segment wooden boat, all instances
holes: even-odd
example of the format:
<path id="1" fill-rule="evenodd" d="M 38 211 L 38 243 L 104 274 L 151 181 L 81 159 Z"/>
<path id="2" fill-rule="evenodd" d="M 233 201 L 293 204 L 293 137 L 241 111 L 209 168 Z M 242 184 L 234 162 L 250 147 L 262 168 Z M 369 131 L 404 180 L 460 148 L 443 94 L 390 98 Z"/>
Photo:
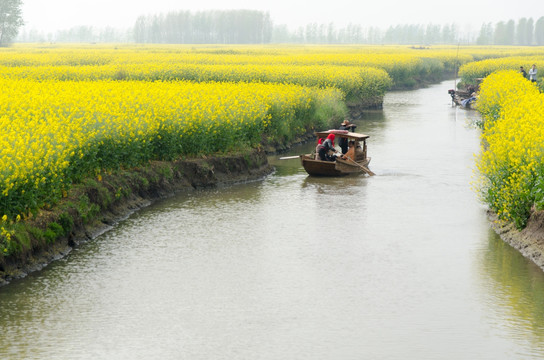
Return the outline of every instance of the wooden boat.
<path id="1" fill-rule="evenodd" d="M 452 99 L 452 104 L 468 109 L 473 109 L 477 99 L 474 93 L 470 93 L 466 91 L 457 91 L 450 89 L 452 90 L 447 90 L 450 95 Z"/>
<path id="2" fill-rule="evenodd" d="M 479 90 L 479 85 L 483 79 L 479 78 L 475 79 L 476 83 L 475 85 L 469 85 L 462 90 L 456 90 L 452 89 L 448 90 L 448 94 L 450 95 L 452 100 L 452 104 L 468 109 L 473 109 L 477 99 L 476 95 Z"/>
<path id="3" fill-rule="evenodd" d="M 343 176 L 356 173 L 366 173 L 370 175 L 374 175 L 367 167 L 371 159 L 367 155 L 367 148 L 366 141 L 369 137 L 368 135 L 340 130 L 328 130 L 330 131 L 318 132 L 315 133 L 318 138 L 325 138 L 331 133 L 335 134 L 336 139 L 341 138 L 346 138 L 355 141 L 355 147 L 359 146 L 362 142 L 362 151 L 358 152 L 356 160 L 349 159 L 345 160 L 339 157 L 334 161 L 327 161 L 317 160 L 315 154 L 300 155 L 302 165 L 308 174 L 312 176 Z"/>

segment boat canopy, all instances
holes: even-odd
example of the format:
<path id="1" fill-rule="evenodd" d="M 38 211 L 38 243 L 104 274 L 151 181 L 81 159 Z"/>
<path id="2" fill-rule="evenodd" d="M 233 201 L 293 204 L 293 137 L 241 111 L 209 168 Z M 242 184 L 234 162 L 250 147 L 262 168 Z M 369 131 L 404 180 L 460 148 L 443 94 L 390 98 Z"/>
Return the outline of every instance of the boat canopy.
<path id="1" fill-rule="evenodd" d="M 370 137 L 369 136 L 369 135 L 358 133 L 353 132 L 349 132 L 345 130 L 330 130 L 326 131 L 316 132 L 315 135 L 321 138 L 326 138 L 329 134 L 333 134 L 336 136 L 334 137 L 346 138 L 357 141 L 362 141 Z"/>

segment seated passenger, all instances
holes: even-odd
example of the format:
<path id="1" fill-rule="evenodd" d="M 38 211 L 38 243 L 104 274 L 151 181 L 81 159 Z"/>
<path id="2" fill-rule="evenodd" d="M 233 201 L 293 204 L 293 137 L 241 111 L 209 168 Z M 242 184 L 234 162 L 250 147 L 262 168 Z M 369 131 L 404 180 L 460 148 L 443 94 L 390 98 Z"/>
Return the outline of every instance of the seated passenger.
<path id="1" fill-rule="evenodd" d="M 324 142 L 318 152 L 319 156 L 319 159 L 325 161 L 336 161 L 336 155 L 328 153 L 331 151 L 334 153 L 336 150 L 334 147 L 334 143 L 335 135 L 333 134 L 329 134 Z"/>
<path id="2" fill-rule="evenodd" d="M 366 159 L 365 154 L 362 148 L 358 142 L 357 146 L 354 146 L 355 157 L 354 160 L 356 161 L 360 161 Z"/>
<path id="3" fill-rule="evenodd" d="M 342 159 L 347 160 L 351 160 L 355 161 L 356 160 L 355 155 L 356 157 L 355 150 L 355 141 L 351 140 L 348 143 L 348 149 L 346 153 L 342 156 Z"/>
<path id="4" fill-rule="evenodd" d="M 318 143 L 315 150 L 315 159 L 318 160 L 322 160 L 319 154 L 320 148 L 324 147 L 323 146 L 322 144 L 324 139 L 323 138 L 319 138 Z"/>

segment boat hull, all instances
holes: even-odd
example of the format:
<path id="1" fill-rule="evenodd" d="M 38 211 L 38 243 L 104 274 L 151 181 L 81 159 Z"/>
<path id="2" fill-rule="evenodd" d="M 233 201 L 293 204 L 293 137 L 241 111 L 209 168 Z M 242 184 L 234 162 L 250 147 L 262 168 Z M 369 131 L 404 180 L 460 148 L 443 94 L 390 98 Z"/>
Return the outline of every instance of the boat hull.
<path id="1" fill-rule="evenodd" d="M 370 158 L 355 162 L 338 159 L 334 162 L 317 160 L 311 155 L 301 155 L 301 163 L 307 173 L 312 176 L 323 176 L 334 177 L 345 176 L 350 174 L 365 173 L 365 167 L 369 164 Z"/>

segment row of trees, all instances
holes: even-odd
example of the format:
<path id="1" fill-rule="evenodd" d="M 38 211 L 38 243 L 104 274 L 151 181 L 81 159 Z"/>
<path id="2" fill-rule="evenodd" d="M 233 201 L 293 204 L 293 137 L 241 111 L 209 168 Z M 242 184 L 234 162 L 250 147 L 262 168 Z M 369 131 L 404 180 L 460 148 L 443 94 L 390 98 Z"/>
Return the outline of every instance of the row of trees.
<path id="1" fill-rule="evenodd" d="M 121 30 L 113 27 L 97 28 L 90 26 L 77 26 L 65 30 L 61 30 L 54 33 L 44 33 L 36 30 L 22 31 L 17 37 L 17 42 L 50 42 L 73 43 L 121 43 L 134 42 L 132 30 Z"/>
<path id="2" fill-rule="evenodd" d="M 189 11 L 170 12 L 165 15 L 140 16 L 135 23 L 133 32 L 135 43 L 179 43 L 188 44 L 209 43 L 230 44 L 234 43 L 243 44 L 270 43 L 273 25 L 269 13 L 252 10 L 218 10 L 216 11 L 203 11 L 194 13 Z"/>
<path id="3" fill-rule="evenodd" d="M 356 24 L 351 24 L 344 28 L 338 29 L 332 23 L 326 24 L 310 23 L 295 30 L 291 30 L 285 25 L 274 26 L 272 34 L 272 42 L 277 43 L 313 43 L 328 44 L 341 43 L 346 44 L 369 43 L 380 43 L 382 37 L 383 31 L 378 28 L 373 27 L 369 29 L 364 28 L 360 25 Z"/>
<path id="4" fill-rule="evenodd" d="M 394 27 L 390 27 L 385 31 L 377 27 L 364 28 L 363 26 L 356 24 L 349 24 L 347 27 L 336 29 L 332 23 L 326 25 L 322 24 L 312 23 L 293 31 L 289 31 L 285 25 L 274 27 L 272 38 L 272 42 L 285 43 L 316 43 L 331 44 L 335 43 L 348 44 L 452 44 L 458 41 L 457 29 L 454 24 L 441 26 L 432 24 L 424 25 L 398 25 Z"/>
<path id="5" fill-rule="evenodd" d="M 367 44 L 416 44 L 423 45 L 442 44 L 473 43 L 480 45 L 544 45 L 544 16 L 535 21 L 531 18 L 522 18 L 517 21 L 511 20 L 506 22 L 502 21 L 495 24 L 489 23 L 482 25 L 479 35 L 461 34 L 460 29 L 454 24 L 439 25 L 433 24 L 424 25 L 416 24 L 408 24 L 391 26 L 385 31 L 376 27 L 365 28 L 360 25 L 353 24 L 337 30 L 333 24 L 310 24 L 293 31 L 289 31 L 286 26 L 274 27 L 272 39 L 275 42 L 314 43 L 344 43 Z"/>
<path id="6" fill-rule="evenodd" d="M 536 22 L 531 18 L 520 18 L 517 23 L 513 19 L 506 22 L 502 21 L 495 24 L 489 23 L 482 25 L 479 35 L 477 39 L 477 44 L 482 45 L 544 45 L 544 16 L 539 18 Z"/>
<path id="7" fill-rule="evenodd" d="M 351 24 L 342 28 L 336 28 L 333 23 L 325 24 L 311 23 L 293 30 L 284 25 L 274 25 L 268 13 L 254 10 L 215 10 L 198 12 L 178 11 L 164 14 L 140 16 L 131 29 L 121 30 L 109 27 L 105 28 L 95 28 L 88 26 L 80 26 L 54 33 L 44 34 L 34 30 L 19 34 L 17 41 L 26 42 L 132 42 L 140 43 L 231 44 L 286 43 L 356 44 L 406 44 L 421 45 L 471 43 L 482 45 L 544 45 L 544 16 L 535 21 L 531 18 L 521 18 L 517 22 L 513 20 L 483 24 L 478 35 L 474 34 L 460 34 L 460 29 L 454 24 L 440 25 L 430 24 L 426 25 L 410 24 L 391 26 L 385 30 L 377 27 L 364 27 L 359 24 Z M 23 22 L 21 12 L 22 0 L 0 0 L 0 46 L 8 43 L 14 39 Z"/>
<path id="8" fill-rule="evenodd" d="M 103 28 L 96 28 L 89 26 L 79 26 L 49 34 L 40 33 L 34 30 L 28 32 L 24 31 L 16 39 L 21 42 L 83 42 L 87 43 L 106 42 L 166 43 L 203 44 L 215 43 L 224 44 L 292 43 L 307 44 L 453 44 L 458 42 L 456 25 L 398 25 L 385 30 L 375 27 L 366 28 L 356 23 L 337 29 L 333 23 L 325 24 L 311 23 L 292 31 L 285 25 L 274 26 L 267 14 L 253 12 L 244 14 L 240 12 L 216 12 L 208 14 L 200 13 L 179 12 L 165 15 L 139 17 L 133 29 L 122 31 L 111 27 Z"/>

